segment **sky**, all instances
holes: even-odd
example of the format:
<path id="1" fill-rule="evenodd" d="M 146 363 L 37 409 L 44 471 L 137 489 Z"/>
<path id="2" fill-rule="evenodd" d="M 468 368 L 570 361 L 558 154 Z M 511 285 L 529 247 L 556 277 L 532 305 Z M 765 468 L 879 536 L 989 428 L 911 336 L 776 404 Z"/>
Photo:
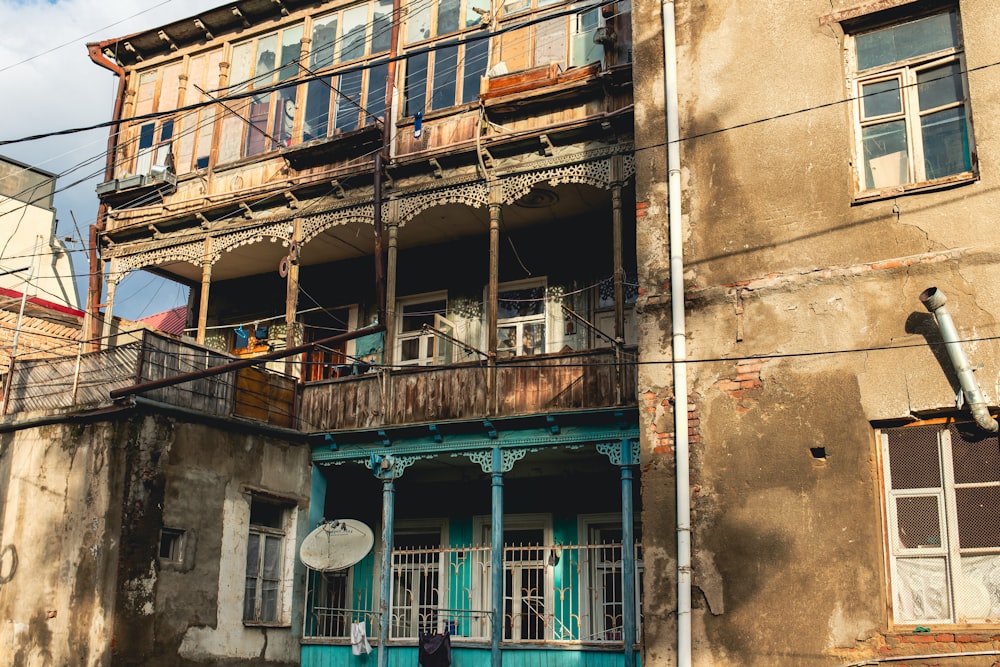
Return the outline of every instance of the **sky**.
<path id="1" fill-rule="evenodd" d="M 149 29 L 202 12 L 221 3 L 215 0 L 0 0 L 0 89 L 4 103 L 0 105 L 0 142 L 110 121 L 118 82 L 113 74 L 90 61 L 86 44 Z M 108 132 L 107 128 L 21 143 L 0 146 L 0 154 L 59 175 L 55 201 L 58 236 L 65 240 L 72 253 L 81 306 L 86 302 L 88 261 L 84 250 L 89 228 L 95 221 L 98 205 L 95 187 L 103 178 Z M 112 314 L 134 319 L 187 303 L 187 288 L 142 272 L 135 272 L 119 283 Z"/>

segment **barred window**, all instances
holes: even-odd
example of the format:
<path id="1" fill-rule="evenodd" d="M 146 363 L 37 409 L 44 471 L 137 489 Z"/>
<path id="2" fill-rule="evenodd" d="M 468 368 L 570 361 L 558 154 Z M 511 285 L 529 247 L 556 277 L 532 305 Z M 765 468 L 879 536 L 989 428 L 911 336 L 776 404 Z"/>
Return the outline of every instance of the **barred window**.
<path id="1" fill-rule="evenodd" d="M 887 429 L 881 433 L 884 463 L 886 503 L 888 514 L 893 616 L 898 624 L 953 623 L 996 623 L 1000 618 L 1000 478 L 1000 451 L 996 434 L 984 434 L 976 428 L 958 424 L 938 424 Z"/>

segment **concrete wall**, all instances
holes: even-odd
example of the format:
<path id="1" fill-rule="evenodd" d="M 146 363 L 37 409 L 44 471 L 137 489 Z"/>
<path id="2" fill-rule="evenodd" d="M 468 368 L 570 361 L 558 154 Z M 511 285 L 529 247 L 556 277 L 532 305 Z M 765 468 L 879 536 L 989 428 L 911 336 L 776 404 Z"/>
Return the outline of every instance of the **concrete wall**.
<path id="1" fill-rule="evenodd" d="M 308 447 L 275 440 L 245 429 L 188 423 L 161 415 L 131 413 L 84 424 L 27 428 L 2 435 L 0 448 L 0 547 L 4 558 L 0 576 L 0 655 L 13 655 L 12 665 L 285 665 L 297 663 L 302 593 L 294 546 L 307 533 L 307 510 L 311 467 Z M 243 623 L 244 582 L 251 492 L 282 501 L 287 506 L 288 528 L 283 572 L 282 621 L 268 626 L 250 626 Z M 185 531 L 177 559 L 173 561 L 159 557 L 161 527 Z"/>
<path id="2" fill-rule="evenodd" d="M 991 405 L 1000 396 L 1000 345 L 997 341 L 1000 248 L 995 227 L 1000 88 L 1000 58 L 989 1 L 967 0 L 960 3 L 980 179 L 963 186 L 854 203 L 853 198 L 851 111 L 845 82 L 843 33 L 823 17 L 865 5 L 841 0 L 681 0 L 677 7 L 685 275 L 692 456 L 695 665 L 839 665 L 884 652 L 907 653 L 908 634 L 893 629 L 889 620 L 876 426 L 886 421 L 954 411 L 957 382 L 945 356 L 930 344 L 939 340 L 933 321 L 918 301 L 919 292 L 933 285 L 945 292 L 962 338 L 976 339 L 965 347 Z M 671 365 L 670 344 L 661 48 L 659 5 L 637 4 L 636 15 L 637 198 L 642 360 L 638 389 L 648 411 L 643 452 L 644 538 L 647 574 L 644 665 L 674 664 L 675 556 Z M 981 638 L 965 646 L 952 637 L 923 651 L 982 650 Z"/>

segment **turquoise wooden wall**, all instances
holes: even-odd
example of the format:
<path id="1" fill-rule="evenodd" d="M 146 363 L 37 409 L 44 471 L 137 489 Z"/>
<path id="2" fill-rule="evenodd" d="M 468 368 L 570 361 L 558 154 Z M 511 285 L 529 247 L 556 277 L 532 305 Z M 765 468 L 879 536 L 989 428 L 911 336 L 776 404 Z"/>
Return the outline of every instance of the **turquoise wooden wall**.
<path id="1" fill-rule="evenodd" d="M 503 667 L 625 667 L 623 653 L 608 651 L 532 648 L 534 649 L 510 648 L 502 651 Z M 377 665 L 377 649 L 368 655 L 354 656 L 350 646 L 316 645 L 302 645 L 301 667 L 373 667 Z M 490 667 L 490 652 L 488 648 L 465 648 L 452 646 L 452 667 Z M 418 667 L 418 652 L 415 646 L 390 647 L 389 656 L 389 667 Z M 635 667 L 640 667 L 638 655 Z"/>

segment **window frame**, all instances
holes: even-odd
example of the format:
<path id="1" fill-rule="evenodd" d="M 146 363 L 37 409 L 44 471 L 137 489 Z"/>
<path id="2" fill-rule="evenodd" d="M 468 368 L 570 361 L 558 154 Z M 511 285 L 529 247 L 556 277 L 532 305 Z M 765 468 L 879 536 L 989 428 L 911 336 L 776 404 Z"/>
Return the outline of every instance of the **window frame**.
<path id="1" fill-rule="evenodd" d="M 1000 488 L 1000 474 L 995 481 L 956 482 L 952 430 L 958 426 L 951 419 L 934 422 L 881 429 L 878 433 L 882 478 L 881 488 L 886 536 L 886 566 L 888 571 L 890 620 L 897 626 L 911 626 L 928 624 L 966 626 L 996 625 L 1000 618 L 1000 606 L 996 617 L 987 616 L 981 618 L 964 616 L 963 585 L 968 586 L 972 580 L 963 575 L 963 556 L 994 556 L 1000 564 L 1000 543 L 991 547 L 961 547 L 959 539 L 962 527 L 956 490 L 975 488 Z M 908 429 L 924 429 L 932 432 L 935 438 L 939 487 L 893 487 L 890 433 L 904 432 Z M 906 574 L 901 571 L 901 563 L 919 560 L 940 559 L 943 563 L 944 589 L 936 592 L 947 606 L 947 614 L 939 617 L 906 617 L 902 598 Z M 900 545 L 900 537 L 906 530 L 900 526 L 899 500 L 933 498 L 937 513 L 939 535 L 936 546 L 930 538 L 912 546 Z M 909 525 L 915 525 L 911 516 Z"/>
<path id="2" fill-rule="evenodd" d="M 392 581 L 388 606 L 390 614 L 389 638 L 393 640 L 406 639 L 417 639 L 420 632 L 425 632 L 429 629 L 436 630 L 442 616 L 440 608 L 447 606 L 448 594 L 448 579 L 447 558 L 443 557 L 449 542 L 447 519 L 433 519 L 399 523 L 394 527 L 393 538 L 393 556 L 391 566 L 391 577 Z M 437 551 L 433 571 L 424 563 L 414 563 L 396 564 L 396 555 L 398 548 L 396 536 L 407 535 L 432 534 L 437 532 L 438 540 Z M 422 584 L 418 589 L 417 596 L 411 598 L 411 604 L 397 604 L 397 575 L 402 572 L 419 575 L 424 574 L 432 571 L 436 574 L 436 585 L 430 589 L 436 594 L 436 600 L 432 602 L 426 601 L 423 596 L 428 590 Z M 396 609 L 406 610 L 409 616 L 408 627 L 417 633 L 396 634 L 399 624 L 396 620 Z M 421 610 L 427 610 L 435 617 L 432 621 L 422 618 Z"/>
<path id="3" fill-rule="evenodd" d="M 436 309 L 433 314 L 436 329 L 439 323 L 451 324 L 447 317 L 448 309 L 447 291 L 437 291 L 403 297 L 396 300 L 395 345 L 395 359 L 398 366 L 426 366 L 435 364 L 444 349 L 439 343 L 438 337 L 433 332 L 424 334 L 421 330 L 403 331 L 405 316 L 404 309 L 409 306 L 430 305 L 440 303 L 444 303 L 444 308 L 439 313 Z M 404 360 L 403 347 L 406 342 L 416 340 L 419 348 L 418 354 L 412 358 Z M 453 333 L 455 326 L 451 325 Z"/>
<path id="4" fill-rule="evenodd" d="M 587 629 L 592 635 L 609 632 L 607 627 L 600 627 L 599 617 L 594 613 L 594 606 L 604 608 L 607 597 L 604 587 L 597 588 L 597 574 L 606 570 L 605 561 L 592 562 L 590 558 L 591 548 L 582 548 L 581 554 L 580 572 L 586 572 L 586 578 L 581 580 L 580 611 L 581 617 L 590 619 Z M 621 530 L 622 518 L 621 513 L 581 514 L 578 518 L 578 532 L 581 547 L 590 547 L 600 543 L 594 541 L 594 530 L 610 529 Z M 634 591 L 636 627 L 636 636 L 632 642 L 638 643 L 642 635 L 642 599 L 644 568 L 641 549 L 642 524 L 637 519 L 633 524 L 633 533 L 636 550 L 634 564 L 635 570 Z M 624 596 L 619 603 L 624 610 Z M 624 570 L 621 574 L 624 583 Z M 618 641 L 624 640 L 619 636 Z"/>
<path id="5" fill-rule="evenodd" d="M 248 491 L 247 496 L 247 534 L 244 580 L 243 610 L 241 615 L 243 625 L 250 627 L 288 627 L 291 623 L 291 607 L 292 577 L 295 533 L 294 528 L 297 508 L 294 502 L 263 493 Z M 278 527 L 252 523 L 253 509 L 256 503 L 273 506 L 279 511 Z M 265 557 L 268 544 L 276 541 L 278 546 L 276 577 L 264 577 Z M 274 582 L 274 602 L 273 618 L 265 618 L 264 600 L 264 581 Z M 250 566 L 251 541 L 255 535 L 257 539 L 256 571 L 251 577 Z M 253 608 L 249 609 L 247 597 L 248 583 L 251 579 L 255 580 L 252 602 Z"/>
<path id="6" fill-rule="evenodd" d="M 544 560 L 554 542 L 553 518 L 551 514 L 536 513 L 508 515 L 503 516 L 503 529 L 505 533 L 510 530 L 541 530 L 543 538 L 537 549 L 541 554 L 542 561 L 529 560 L 515 561 L 508 559 L 508 554 L 513 548 L 504 539 L 502 560 L 504 569 L 503 612 L 504 617 L 502 643 L 517 644 L 527 642 L 553 640 L 553 628 L 551 623 L 546 622 L 546 618 L 555 608 L 554 575 Z M 533 569 L 540 570 L 543 580 L 542 600 L 543 608 L 541 619 L 544 636 L 527 638 L 519 636 L 519 625 L 513 622 L 513 613 L 509 619 L 506 613 L 508 598 L 513 611 L 524 599 L 510 590 L 507 584 L 508 572 L 514 580 L 516 573 Z M 492 520 L 490 516 L 478 515 L 473 518 L 473 529 L 479 546 L 492 546 Z M 483 571 L 476 595 L 476 607 L 482 609 L 497 608 L 490 603 L 492 590 L 490 568 L 486 567 Z"/>
<path id="7" fill-rule="evenodd" d="M 501 309 L 499 303 L 503 294 L 516 291 L 541 288 L 541 313 L 497 318 L 497 358 L 514 358 L 528 356 L 533 356 L 546 353 L 551 332 L 549 324 L 549 311 L 548 282 L 546 277 L 540 277 L 502 283 L 498 285 L 497 296 L 498 302 L 497 306 L 498 314 Z M 542 326 L 542 340 L 540 345 L 536 343 L 532 349 L 538 350 L 525 354 L 524 335 L 526 326 Z M 514 328 L 514 343 L 513 347 L 505 345 L 501 332 L 504 328 Z"/>
<path id="8" fill-rule="evenodd" d="M 889 11 L 850 21 L 845 27 L 845 64 L 847 72 L 847 85 L 851 100 L 851 120 L 853 136 L 853 175 L 855 200 L 863 201 L 975 181 L 978 177 L 978 162 L 976 156 L 970 95 L 965 64 L 965 44 L 960 13 L 957 4 L 938 3 L 922 12 L 902 14 L 898 11 Z M 949 47 L 869 67 L 859 70 L 857 39 L 865 35 L 937 16 L 954 14 L 955 44 Z M 930 179 L 927 175 L 925 141 L 921 120 L 925 117 L 957 108 L 962 109 L 963 133 L 963 155 L 959 156 L 969 168 Z M 918 77 L 921 73 L 953 64 L 957 63 L 961 98 L 929 109 L 920 109 Z M 905 165 L 898 151 L 868 158 L 865 154 L 865 129 L 902 122 L 905 146 Z M 896 79 L 899 83 L 900 111 L 866 117 L 865 86 Z M 873 174 L 869 183 L 870 161 L 877 158 L 896 156 L 895 161 L 883 161 L 891 173 L 896 172 L 898 177 L 879 183 Z"/>

